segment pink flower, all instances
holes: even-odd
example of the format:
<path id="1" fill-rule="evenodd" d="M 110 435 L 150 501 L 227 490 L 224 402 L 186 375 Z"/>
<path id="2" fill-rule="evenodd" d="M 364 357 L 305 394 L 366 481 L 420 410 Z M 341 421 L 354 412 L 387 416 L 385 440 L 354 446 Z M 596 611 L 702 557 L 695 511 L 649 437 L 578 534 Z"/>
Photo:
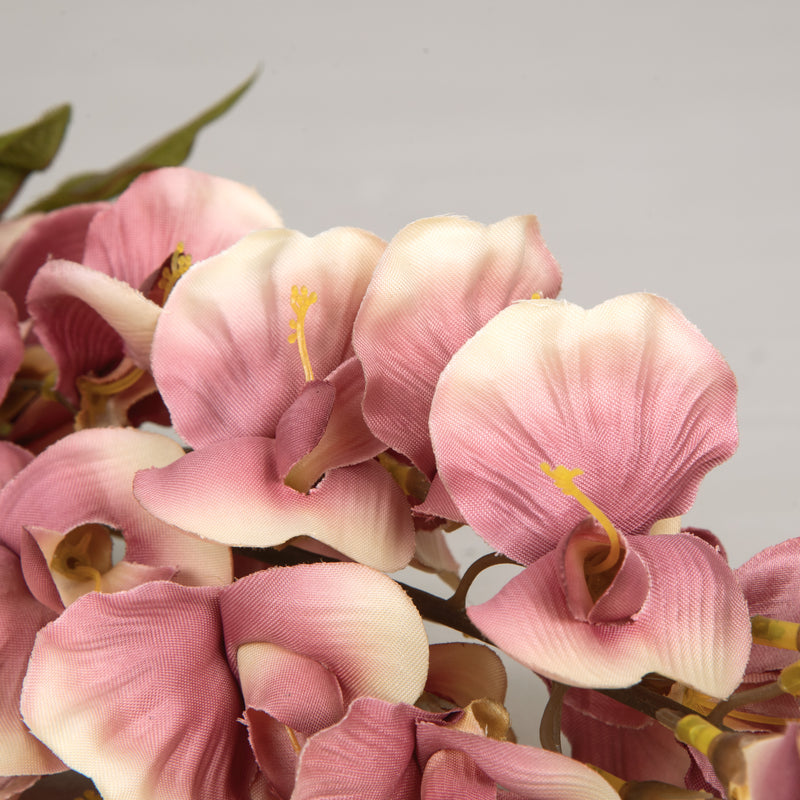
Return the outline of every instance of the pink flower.
<path id="1" fill-rule="evenodd" d="M 21 708 L 27 726 L 71 767 L 91 777 L 103 796 L 147 800 L 244 799 L 256 784 L 271 797 L 291 790 L 297 749 L 307 736 L 339 720 L 348 702 L 366 692 L 387 700 L 409 702 L 421 692 L 427 670 L 427 642 L 420 617 L 400 588 L 384 575 L 357 564 L 318 564 L 266 570 L 223 589 L 155 582 L 111 595 L 93 593 L 80 598 L 38 636 L 25 680 Z M 257 774 L 257 760 L 265 774 Z"/>
<path id="2" fill-rule="evenodd" d="M 193 268 L 171 293 L 153 340 L 153 373 L 179 433 L 195 450 L 166 469 L 142 472 L 135 481 L 135 494 L 148 510 L 174 525 L 230 545 L 268 547 L 298 536 L 311 536 L 348 557 L 388 572 L 406 566 L 413 553 L 413 528 L 404 495 L 373 457 L 385 449 L 364 424 L 361 411 L 363 376 L 351 344 L 353 320 L 384 244 L 369 232 L 340 227 L 310 238 L 286 229 L 253 233 L 225 252 Z"/>
<path id="3" fill-rule="evenodd" d="M 353 343 L 365 373 L 364 417 L 373 433 L 395 451 L 402 454 L 433 483 L 420 511 L 457 520 L 462 519 L 438 481 L 428 428 L 430 406 L 438 376 L 454 353 L 498 312 L 514 301 L 533 296 L 555 297 L 561 286 L 561 271 L 541 238 L 538 222 L 534 216 L 511 217 L 488 227 L 456 216 L 420 220 L 409 225 L 393 238 L 375 271 L 354 326 Z"/>
<path id="4" fill-rule="evenodd" d="M 282 224 L 274 210 L 252 190 L 228 180 L 212 177 L 184 168 L 166 168 L 143 174 L 115 201 L 90 216 L 82 254 L 54 260 L 39 268 L 31 283 L 27 300 L 37 335 L 56 359 L 59 369 L 58 390 L 75 403 L 78 398 L 77 379 L 88 374 L 101 375 L 114 369 L 125 354 L 137 368 L 148 370 L 150 345 L 162 298 L 190 261 L 199 261 L 225 249 L 251 230 Z M 153 285 L 161 277 L 162 289 Z"/>
<path id="5" fill-rule="evenodd" d="M 749 621 L 743 597 L 729 568 L 709 545 L 692 535 L 644 536 L 660 519 L 675 517 L 689 508 L 704 473 L 736 449 L 735 382 L 727 365 L 701 334 L 664 300 L 650 295 L 632 295 L 613 299 L 589 311 L 565 303 L 543 300 L 522 301 L 499 313 L 458 352 L 442 373 L 431 408 L 431 434 L 440 476 L 467 521 L 493 546 L 528 566 L 493 599 L 468 611 L 471 619 L 505 651 L 544 676 L 577 686 L 626 686 L 653 670 L 716 696 L 726 696 L 739 682 L 749 650 Z M 580 524 L 587 512 L 599 521 Z"/>

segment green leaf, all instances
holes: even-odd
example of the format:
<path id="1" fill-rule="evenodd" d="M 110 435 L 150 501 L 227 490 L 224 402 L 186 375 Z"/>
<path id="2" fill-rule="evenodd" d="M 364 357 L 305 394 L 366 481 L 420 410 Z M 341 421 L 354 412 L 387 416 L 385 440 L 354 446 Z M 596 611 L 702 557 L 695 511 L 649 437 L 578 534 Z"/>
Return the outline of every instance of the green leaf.
<path id="1" fill-rule="evenodd" d="M 257 78 L 257 71 L 243 83 L 194 119 L 107 171 L 82 173 L 66 180 L 50 194 L 40 199 L 26 209 L 25 213 L 37 211 L 47 211 L 78 203 L 92 202 L 109 199 L 118 195 L 140 174 L 157 168 L 180 165 L 190 154 L 196 135 L 200 129 L 226 112 L 245 92 Z"/>
<path id="2" fill-rule="evenodd" d="M 66 104 L 45 112 L 36 122 L 4 134 L 0 134 L 0 215 L 6 209 L 31 172 L 45 169 L 51 162 L 61 145 L 71 114 L 71 107 Z"/>

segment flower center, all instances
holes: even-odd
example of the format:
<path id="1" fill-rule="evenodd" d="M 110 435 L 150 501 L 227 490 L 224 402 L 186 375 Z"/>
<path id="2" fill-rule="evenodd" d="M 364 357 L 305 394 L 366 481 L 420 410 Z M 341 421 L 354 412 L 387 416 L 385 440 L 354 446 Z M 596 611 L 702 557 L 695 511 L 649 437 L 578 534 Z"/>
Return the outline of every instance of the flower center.
<path id="1" fill-rule="evenodd" d="M 561 464 L 554 468 L 543 461 L 540 465 L 541 470 L 552 479 L 557 488 L 565 495 L 573 498 L 596 519 L 598 523 L 602 526 L 609 538 L 609 546 L 608 551 L 604 559 L 598 563 L 585 565 L 585 572 L 588 576 L 601 573 L 616 565 L 619 560 L 620 550 L 619 534 L 607 516 L 587 497 L 575 486 L 574 478 L 585 473 L 580 469 L 569 469 Z"/>
<path id="2" fill-rule="evenodd" d="M 78 582 L 93 581 L 95 591 L 100 591 L 102 576 L 112 568 L 112 540 L 108 527 L 98 523 L 88 523 L 74 528 L 66 534 L 56 548 L 49 565 L 51 570 Z"/>
<path id="3" fill-rule="evenodd" d="M 292 286 L 290 304 L 296 315 L 296 319 L 291 319 L 289 323 L 292 333 L 287 337 L 290 344 L 297 343 L 306 379 L 308 383 L 313 380 L 314 376 L 307 348 L 305 333 L 305 316 L 310 306 L 316 302 L 318 298 L 316 292 L 309 293 L 307 287 L 303 286 L 298 290 L 298 286 Z"/>

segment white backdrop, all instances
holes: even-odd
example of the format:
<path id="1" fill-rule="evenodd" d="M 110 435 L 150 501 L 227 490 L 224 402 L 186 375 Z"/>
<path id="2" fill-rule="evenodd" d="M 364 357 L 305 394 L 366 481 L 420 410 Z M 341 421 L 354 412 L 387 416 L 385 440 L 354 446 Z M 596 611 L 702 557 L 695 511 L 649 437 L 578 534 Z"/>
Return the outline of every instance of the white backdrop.
<path id="1" fill-rule="evenodd" d="M 417 217 L 457 212 L 487 223 L 518 213 L 537 213 L 546 239 L 565 272 L 563 297 L 588 307 L 617 294 L 647 289 L 672 299 L 721 351 L 738 376 L 741 441 L 738 455 L 707 478 L 687 522 L 712 529 L 724 540 L 734 566 L 768 545 L 797 534 L 800 370 L 797 338 L 800 99 L 800 7 L 795 2 L 720 0 L 540 2 L 291 2 L 232 0 L 221 3 L 32 0 L 3 6 L 0 16 L 3 86 L 0 131 L 28 122 L 46 108 L 68 100 L 75 104 L 71 131 L 53 170 L 29 182 L 28 200 L 72 172 L 109 166 L 206 107 L 261 65 L 261 78 L 235 109 L 201 135 L 189 165 L 253 185 L 282 212 L 287 225 L 311 235 L 334 225 L 362 226 L 386 238 Z M 541 697 L 535 678 L 515 668 L 510 705 L 522 741 L 535 743 Z M 466 563 L 482 551 L 475 538 L 454 533 L 454 544 Z M 486 596 L 509 575 L 502 566 L 478 588 Z"/>

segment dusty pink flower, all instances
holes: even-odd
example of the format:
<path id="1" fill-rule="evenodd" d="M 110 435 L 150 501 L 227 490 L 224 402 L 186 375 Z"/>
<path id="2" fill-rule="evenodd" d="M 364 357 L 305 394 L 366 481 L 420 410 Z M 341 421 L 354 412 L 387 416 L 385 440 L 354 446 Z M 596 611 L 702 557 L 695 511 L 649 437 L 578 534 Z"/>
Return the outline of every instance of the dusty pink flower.
<path id="1" fill-rule="evenodd" d="M 30 286 L 27 300 L 37 335 L 57 361 L 59 369 L 58 389 L 71 400 L 77 401 L 76 378 L 89 373 L 101 374 L 114 368 L 125 354 L 138 368 L 149 369 L 150 342 L 161 306 L 147 295 L 163 267 L 168 273 L 160 298 L 168 291 L 170 282 L 177 279 L 186 262 L 170 260 L 173 255 L 187 254 L 196 262 L 219 252 L 252 230 L 281 224 L 278 214 L 253 190 L 230 181 L 179 167 L 154 170 L 137 178 L 117 200 L 90 216 L 82 254 L 54 260 L 39 268 Z"/>
<path id="2" fill-rule="evenodd" d="M 442 217 L 420 220 L 407 226 L 393 238 L 376 269 L 354 326 L 353 341 L 367 380 L 363 412 L 368 425 L 378 438 L 403 455 L 433 482 L 421 511 L 457 520 L 461 517 L 436 477 L 436 467 L 428 429 L 430 406 L 438 376 L 453 354 L 494 315 L 514 301 L 537 295 L 552 297 L 560 291 L 561 271 L 540 235 L 538 222 L 534 216 L 519 216 L 487 226 L 458 217 Z"/>
<path id="3" fill-rule="evenodd" d="M 340 227 L 311 238 L 284 229 L 251 234 L 229 250 L 195 267 L 174 288 L 156 330 L 153 346 L 153 367 L 156 383 L 169 408 L 176 429 L 195 450 L 166 469 L 143 472 L 136 478 L 135 494 L 147 509 L 170 523 L 230 545 L 267 547 L 305 534 L 349 557 L 388 572 L 406 566 L 413 553 L 413 530 L 405 497 L 373 456 L 385 449 L 364 424 L 361 412 L 363 376 L 351 344 L 353 320 L 384 244 L 369 232 Z"/>
<path id="4" fill-rule="evenodd" d="M 711 546 L 690 535 L 644 536 L 657 521 L 682 514 L 690 506 L 703 474 L 732 453 L 736 446 L 735 383 L 730 369 L 702 335 L 666 301 L 650 295 L 632 295 L 613 299 L 589 311 L 565 303 L 543 300 L 522 301 L 499 313 L 458 352 L 442 373 L 431 408 L 431 434 L 441 479 L 469 523 L 493 546 L 528 566 L 493 599 L 468 611 L 472 620 L 509 654 L 547 677 L 578 686 L 625 686 L 653 670 L 716 696 L 725 696 L 739 683 L 749 648 L 749 622 L 744 600 L 731 571 Z M 580 524 L 588 512 L 602 522 Z"/>

